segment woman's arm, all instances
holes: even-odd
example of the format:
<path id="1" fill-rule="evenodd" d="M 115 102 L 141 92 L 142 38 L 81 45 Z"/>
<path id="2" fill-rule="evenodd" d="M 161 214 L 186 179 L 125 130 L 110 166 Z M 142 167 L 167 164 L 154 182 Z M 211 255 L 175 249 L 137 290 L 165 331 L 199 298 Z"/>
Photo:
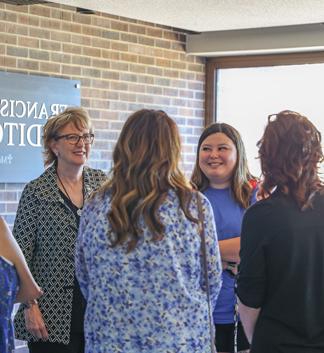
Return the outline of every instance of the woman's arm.
<path id="1" fill-rule="evenodd" d="M 255 326 L 257 320 L 259 316 L 260 310 L 260 308 L 252 308 L 247 306 L 240 302 L 239 298 L 238 300 L 239 306 L 239 312 L 241 321 L 247 338 L 250 344 L 251 344 Z"/>
<path id="2" fill-rule="evenodd" d="M 0 255 L 3 256 L 14 264 L 18 274 L 20 282 L 19 286 L 19 290 L 16 298 L 16 302 L 22 302 L 27 303 L 36 299 L 42 295 L 42 291 L 35 281 L 27 265 L 26 261 L 22 252 L 18 245 L 5 221 L 0 217 Z"/>
<path id="3" fill-rule="evenodd" d="M 223 263 L 224 262 L 232 262 L 239 263 L 240 259 L 239 255 L 240 247 L 240 237 L 238 236 L 233 238 L 222 240 L 220 240 L 219 243 L 220 251 Z"/>
<path id="4" fill-rule="evenodd" d="M 38 224 L 37 224 L 39 208 L 38 207 L 38 201 L 34 195 L 34 189 L 32 183 L 28 183 L 25 188 L 20 199 L 17 212 L 13 230 L 13 234 L 25 257 L 27 263 L 31 270 L 33 269 L 33 257 L 35 246 Z M 37 303 L 32 302 L 24 309 L 26 329 L 34 336 L 46 340 L 48 337 L 48 333 L 41 313 Z M 22 290 L 24 290 L 24 286 L 22 286 Z M 19 297 L 18 299 L 22 301 Z"/>

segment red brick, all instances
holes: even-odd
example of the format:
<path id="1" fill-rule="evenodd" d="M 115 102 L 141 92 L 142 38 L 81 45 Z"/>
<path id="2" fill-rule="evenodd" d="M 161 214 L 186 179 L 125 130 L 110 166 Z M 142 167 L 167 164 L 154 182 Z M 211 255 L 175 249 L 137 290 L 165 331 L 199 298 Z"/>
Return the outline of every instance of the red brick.
<path id="1" fill-rule="evenodd" d="M 108 49 L 112 46 L 111 45 L 110 41 L 106 39 L 93 37 L 92 39 L 91 37 L 91 46 L 94 47 Z"/>
<path id="2" fill-rule="evenodd" d="M 17 36 L 9 34 L 0 34 L 0 37 L 1 43 L 11 44 L 12 45 L 16 45 L 17 43 Z"/>
<path id="3" fill-rule="evenodd" d="M 83 55 L 97 57 L 101 57 L 101 50 L 97 48 L 85 47 L 82 48 L 82 53 Z"/>
<path id="4" fill-rule="evenodd" d="M 66 63 L 71 63 L 71 56 L 70 54 L 66 54 L 57 52 L 52 52 L 51 55 L 51 61 L 56 62 L 63 63 L 68 64 Z"/>
<path id="5" fill-rule="evenodd" d="M 163 31 L 160 29 L 156 28 L 152 28 L 148 27 L 147 29 L 146 27 L 146 34 L 149 36 L 157 37 L 161 38 L 163 34 Z"/>
<path id="6" fill-rule="evenodd" d="M 145 34 L 146 32 L 146 28 L 143 26 L 136 25 L 134 24 L 130 24 L 129 27 L 129 31 L 137 34 Z"/>
<path id="7" fill-rule="evenodd" d="M 26 48 L 12 47 L 14 46 L 7 46 L 7 55 L 11 56 L 24 57 L 28 57 L 28 49 Z"/>
<path id="8" fill-rule="evenodd" d="M 39 69 L 39 63 L 38 61 L 34 61 L 25 59 L 18 59 L 17 62 L 17 67 L 22 69 L 38 71 Z"/>
<path id="9" fill-rule="evenodd" d="M 69 44 L 65 44 L 64 42 L 63 47 L 63 52 L 68 53 L 77 54 L 81 54 L 82 50 L 82 47 L 77 45 Z"/>
<path id="10" fill-rule="evenodd" d="M 40 26 L 41 28 L 45 28 L 57 30 L 61 29 L 62 23 L 63 22 L 56 19 L 52 20 L 51 20 L 47 18 L 45 19 L 41 19 L 40 22 Z"/>
<path id="11" fill-rule="evenodd" d="M 51 8 L 47 6 L 37 5 L 38 4 L 30 6 L 29 7 L 29 13 L 43 17 L 50 17 L 51 12 Z"/>
<path id="12" fill-rule="evenodd" d="M 106 28 L 107 29 L 111 27 L 111 20 L 108 18 L 97 16 L 91 16 L 91 25 L 97 26 L 102 28 Z"/>
<path id="13" fill-rule="evenodd" d="M 17 59 L 15 58 L 6 57 L 4 62 L 5 64 L 5 66 L 9 67 L 13 67 L 13 68 L 17 66 Z"/>
<path id="14" fill-rule="evenodd" d="M 66 75 L 77 76 L 81 76 L 81 67 L 74 66 L 62 65 L 62 74 Z"/>
<path id="15" fill-rule="evenodd" d="M 40 43 L 39 39 L 35 38 L 25 37 L 18 37 L 18 46 L 23 47 L 35 48 L 39 48 Z"/>
<path id="16" fill-rule="evenodd" d="M 11 33 L 17 35 L 27 35 L 28 33 L 28 29 L 27 27 L 22 25 L 18 25 L 15 23 L 6 23 L 5 25 L 5 29 L 7 33 Z"/>
<path id="17" fill-rule="evenodd" d="M 61 22 L 61 27 L 62 31 L 70 32 L 81 33 L 82 27 L 80 24 L 73 23 L 67 22 Z"/>
<path id="18" fill-rule="evenodd" d="M 119 60 L 120 58 L 120 54 L 117 52 L 109 50 L 102 49 L 101 52 L 103 58 L 114 60 Z"/>
<path id="19" fill-rule="evenodd" d="M 98 129 L 90 163 L 108 168 L 113 147 L 126 118 L 135 110 L 145 107 L 160 108 L 166 110 L 178 123 L 183 140 L 184 162 L 182 166 L 190 176 L 195 159 L 195 145 L 203 127 L 204 111 L 205 58 L 185 55 L 186 32 L 137 20 L 131 20 L 117 16 L 97 13 L 89 16 L 76 13 L 73 7 L 59 4 L 33 5 L 32 11 L 28 12 L 31 7 L 5 5 L 0 2 L 0 62 L 1 70 L 77 79 L 81 81 L 81 95 L 82 105 L 89 110 L 95 128 Z M 1 211 L 12 223 L 18 198 L 24 185 L 17 183 L 14 200 L 5 201 L 9 206 Z M 0 198 L 11 198 L 5 194 L 11 191 L 6 190 Z M 4 184 L 0 184 L 0 191 Z"/>
<path id="20" fill-rule="evenodd" d="M 109 69 L 110 67 L 110 62 L 108 60 L 98 59 L 92 59 L 91 62 L 92 62 L 92 66 L 97 69 L 100 68 L 105 69 Z"/>
<path id="21" fill-rule="evenodd" d="M 51 32 L 48 30 L 41 29 L 39 28 L 35 28 L 31 27 L 29 30 L 29 32 L 30 36 L 45 39 L 50 39 L 53 34 L 51 36 Z"/>
<path id="22" fill-rule="evenodd" d="M 61 49 L 61 44 L 60 42 L 56 42 L 45 40 L 41 40 L 40 43 L 41 48 L 45 50 L 54 51 L 54 52 L 62 50 Z"/>
<path id="23" fill-rule="evenodd" d="M 103 71 L 102 76 L 103 79 L 114 80 L 119 80 L 119 76 L 120 76 L 119 72 L 113 71 Z"/>
<path id="24" fill-rule="evenodd" d="M 128 23 L 113 21 L 111 21 L 111 29 L 119 31 L 127 32 L 128 30 L 128 25 L 129 27 Z"/>
<path id="25" fill-rule="evenodd" d="M 6 21 L 9 22 L 17 22 L 17 14 L 15 13 L 8 12 L 4 11 L 0 11 L 0 20 Z"/>
<path id="26" fill-rule="evenodd" d="M 82 66 L 90 66 L 91 64 L 91 59 L 90 57 L 80 56 L 72 56 L 72 64 L 74 64 Z"/>
<path id="27" fill-rule="evenodd" d="M 119 51 L 128 51 L 129 45 L 124 43 L 116 42 L 112 42 L 111 44 L 111 48 L 114 50 Z"/>
<path id="28" fill-rule="evenodd" d="M 59 74 L 60 72 L 60 64 L 50 63 L 45 62 L 41 62 L 40 65 L 40 70 L 41 72 L 45 72 Z"/>

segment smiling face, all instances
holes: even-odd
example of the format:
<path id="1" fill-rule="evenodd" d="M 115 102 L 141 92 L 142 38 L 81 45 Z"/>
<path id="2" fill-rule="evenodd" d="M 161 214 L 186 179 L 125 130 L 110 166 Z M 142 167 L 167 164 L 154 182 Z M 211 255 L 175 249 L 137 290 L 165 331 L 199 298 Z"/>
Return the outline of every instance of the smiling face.
<path id="1" fill-rule="evenodd" d="M 52 150 L 57 157 L 57 161 L 62 167 L 65 166 L 68 168 L 72 166 L 79 167 L 85 164 L 89 156 L 91 144 L 84 144 L 82 137 L 77 144 L 72 144 L 68 142 L 65 138 L 62 138 L 57 140 L 53 139 L 51 146 Z M 59 130 L 58 136 L 72 134 L 80 135 L 79 136 L 90 133 L 89 129 L 83 128 L 80 131 L 73 123 L 69 123 Z"/>
<path id="2" fill-rule="evenodd" d="M 230 186 L 237 162 L 237 150 L 232 140 L 228 136 L 223 133 L 217 132 L 219 133 L 214 133 L 208 136 L 202 143 L 199 150 L 199 166 L 201 170 L 208 179 L 211 187 L 216 188 L 225 188 Z"/>

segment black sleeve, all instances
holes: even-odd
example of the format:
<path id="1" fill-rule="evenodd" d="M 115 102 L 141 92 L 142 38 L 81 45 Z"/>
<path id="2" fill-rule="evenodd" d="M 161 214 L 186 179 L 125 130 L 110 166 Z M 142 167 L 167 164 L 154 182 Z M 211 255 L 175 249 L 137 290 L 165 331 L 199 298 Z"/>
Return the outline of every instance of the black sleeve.
<path id="1" fill-rule="evenodd" d="M 19 203 L 15 220 L 13 230 L 13 234 L 23 253 L 27 262 L 28 266 L 32 269 L 32 259 L 35 246 L 38 224 L 39 203 L 35 195 L 35 191 L 32 183 L 28 183 L 25 187 L 22 193 Z"/>
<path id="2" fill-rule="evenodd" d="M 266 216 L 263 211 L 263 205 L 259 203 L 247 210 L 244 216 L 242 225 L 240 257 L 241 257 L 240 267 L 237 285 L 237 293 L 240 300 L 246 306 L 254 308 L 260 308 L 262 305 L 265 297 L 266 287 L 266 265 L 265 260 L 266 234 Z"/>

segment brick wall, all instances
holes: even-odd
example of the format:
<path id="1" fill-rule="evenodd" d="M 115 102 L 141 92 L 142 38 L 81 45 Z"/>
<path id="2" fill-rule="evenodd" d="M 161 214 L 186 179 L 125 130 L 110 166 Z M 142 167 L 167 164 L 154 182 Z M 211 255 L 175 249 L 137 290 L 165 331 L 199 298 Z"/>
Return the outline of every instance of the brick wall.
<path id="1" fill-rule="evenodd" d="M 183 143 L 183 168 L 190 176 L 195 157 L 195 146 L 203 125 L 204 115 L 204 91 L 205 67 L 204 59 L 185 55 L 185 31 L 105 14 L 86 15 L 75 12 L 75 8 L 56 4 L 21 6 L 17 6 L 0 3 L 0 70 L 81 80 L 81 105 L 89 111 L 94 125 L 96 138 L 91 157 L 90 165 L 106 170 L 110 167 L 112 150 L 124 121 L 130 113 L 144 107 L 163 109 L 175 119 L 179 127 Z M 12 226 L 23 184 L 0 183 L 0 214 L 4 215 L 8 223 Z"/>

